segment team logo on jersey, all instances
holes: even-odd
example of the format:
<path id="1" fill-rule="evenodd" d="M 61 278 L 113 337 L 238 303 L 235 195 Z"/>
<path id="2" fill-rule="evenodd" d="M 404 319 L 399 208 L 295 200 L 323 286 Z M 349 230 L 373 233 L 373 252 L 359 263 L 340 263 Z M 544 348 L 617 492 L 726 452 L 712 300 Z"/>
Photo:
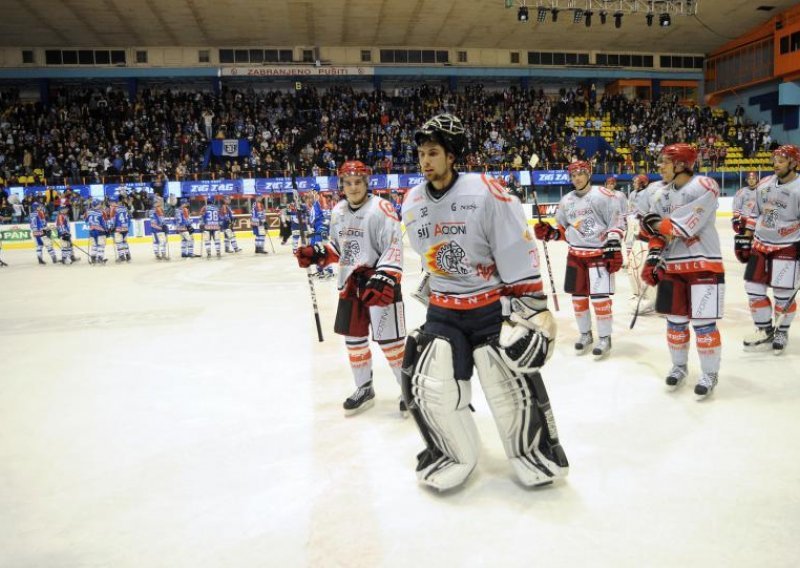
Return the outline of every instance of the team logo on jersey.
<path id="1" fill-rule="evenodd" d="M 434 236 L 447 235 L 466 235 L 466 224 L 463 222 L 445 222 L 443 223 L 437 223 L 434 228 Z"/>
<path id="2" fill-rule="evenodd" d="M 398 217 L 397 212 L 392 204 L 388 200 L 381 199 L 379 202 L 379 209 L 386 215 L 392 219 L 399 221 Z"/>
<path id="3" fill-rule="evenodd" d="M 460 275 L 466 275 L 470 273 L 469 269 L 466 265 L 466 254 L 463 248 L 455 241 L 448 241 L 439 243 L 429 248 L 425 255 L 425 259 L 430 272 L 441 276 Z"/>
<path id="4" fill-rule="evenodd" d="M 345 244 L 339 263 L 342 265 L 353 265 L 357 264 L 361 251 L 360 246 L 356 240 L 348 240 Z"/>
<path id="5" fill-rule="evenodd" d="M 779 212 L 777 208 L 771 207 L 766 210 L 762 218 L 762 225 L 766 228 L 774 229 L 777 225 L 778 216 Z"/>
<path id="6" fill-rule="evenodd" d="M 577 220 L 573 225 L 573 226 L 579 233 L 582 237 L 587 238 L 595 234 L 597 225 L 597 223 L 594 217 L 586 217 Z"/>

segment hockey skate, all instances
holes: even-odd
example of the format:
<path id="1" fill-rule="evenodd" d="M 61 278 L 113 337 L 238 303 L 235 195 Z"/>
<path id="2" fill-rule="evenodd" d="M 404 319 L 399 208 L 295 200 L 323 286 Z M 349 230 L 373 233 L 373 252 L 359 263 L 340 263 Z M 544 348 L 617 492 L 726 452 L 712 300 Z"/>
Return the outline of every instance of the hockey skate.
<path id="1" fill-rule="evenodd" d="M 666 384 L 669 390 L 675 390 L 682 384 L 688 373 L 688 368 L 684 365 L 674 365 L 666 377 Z"/>
<path id="2" fill-rule="evenodd" d="M 600 337 L 597 346 L 593 349 L 592 354 L 595 358 L 595 360 L 599 360 L 605 357 L 610 353 L 611 345 L 611 336 L 606 336 L 604 337 Z"/>
<path id="3" fill-rule="evenodd" d="M 695 387 L 694 392 L 700 399 L 705 398 L 711 394 L 718 382 L 718 373 L 703 373 Z"/>
<path id="4" fill-rule="evenodd" d="M 401 418 L 405 419 L 409 417 L 409 414 L 407 406 L 401 395 L 399 398 L 399 410 Z"/>
<path id="5" fill-rule="evenodd" d="M 46 265 L 46 262 L 41 257 L 37 257 L 38 263 L 38 264 L 42 265 Z"/>
<path id="6" fill-rule="evenodd" d="M 772 344 L 773 352 L 776 355 L 780 355 L 784 352 L 785 348 L 788 343 L 788 329 L 777 329 L 774 333 Z"/>
<path id="7" fill-rule="evenodd" d="M 593 343 L 593 336 L 591 331 L 586 333 L 582 333 L 574 345 L 576 355 L 583 355 Z"/>
<path id="8" fill-rule="evenodd" d="M 345 412 L 345 416 L 352 416 L 362 412 L 374 406 L 375 400 L 375 394 L 371 380 L 361 387 L 357 388 L 353 394 L 344 401 L 343 406 Z"/>
<path id="9" fill-rule="evenodd" d="M 749 352 L 762 350 L 766 346 L 773 342 L 775 331 L 773 327 L 770 326 L 766 327 L 758 327 L 755 331 L 744 338 L 743 342 L 744 350 Z"/>

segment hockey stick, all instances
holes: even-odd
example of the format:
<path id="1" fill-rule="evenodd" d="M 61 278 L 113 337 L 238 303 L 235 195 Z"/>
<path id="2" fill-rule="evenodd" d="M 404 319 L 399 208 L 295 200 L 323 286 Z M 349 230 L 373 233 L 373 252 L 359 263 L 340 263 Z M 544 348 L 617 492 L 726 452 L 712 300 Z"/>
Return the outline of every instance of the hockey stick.
<path id="1" fill-rule="evenodd" d="M 551 288 L 554 305 L 556 311 L 559 311 L 559 306 L 557 294 L 554 282 L 552 269 L 547 246 L 547 242 L 543 239 L 542 244 L 547 267 L 549 280 Z M 543 223 L 541 212 L 539 208 L 538 200 L 536 190 L 533 189 L 534 206 L 539 223 Z"/>
<path id="2" fill-rule="evenodd" d="M 795 288 L 792 294 L 789 298 L 785 304 L 784 310 L 775 320 L 774 327 L 776 330 L 780 328 L 788 314 L 788 308 L 791 306 L 800 290 L 800 285 L 795 287 Z"/>
<path id="3" fill-rule="evenodd" d="M 274 255 L 276 253 L 275 248 L 273 242 L 269 233 L 268 220 L 265 224 L 265 230 L 268 241 L 269 240 L 272 251 Z"/>
<path id="4" fill-rule="evenodd" d="M 299 153 L 305 145 L 315 138 L 319 133 L 318 127 L 312 126 L 298 136 L 290 150 L 289 155 L 289 165 L 291 173 L 291 179 L 293 199 L 298 217 L 301 245 L 305 247 L 307 243 L 305 227 L 302 222 L 301 215 L 301 207 L 296 175 L 297 166 L 299 161 Z M 319 342 L 324 342 L 316 295 L 310 265 L 306 270 L 306 272 Z"/>
<path id="5" fill-rule="evenodd" d="M 629 329 L 633 329 L 638 318 L 640 309 L 640 305 L 643 298 L 648 287 L 651 287 L 646 283 L 638 298 L 636 308 L 629 326 Z M 654 268 L 654 270 L 665 267 L 665 258 L 667 251 L 670 247 L 674 239 L 662 249 L 657 262 Z M 646 259 L 645 264 L 646 266 Z"/>

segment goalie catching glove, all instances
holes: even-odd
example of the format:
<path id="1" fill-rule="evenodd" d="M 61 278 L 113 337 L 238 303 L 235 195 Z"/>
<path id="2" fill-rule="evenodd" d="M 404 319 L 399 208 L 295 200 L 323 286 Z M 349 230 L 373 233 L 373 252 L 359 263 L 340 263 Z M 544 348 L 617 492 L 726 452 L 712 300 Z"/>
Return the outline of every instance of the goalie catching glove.
<path id="1" fill-rule="evenodd" d="M 366 282 L 361 298 L 364 303 L 369 306 L 387 306 L 395 303 L 400 296 L 399 287 L 400 285 L 397 277 L 390 273 L 381 271 L 377 271 Z"/>
<path id="2" fill-rule="evenodd" d="M 554 319 L 547 307 L 547 299 L 525 296 L 518 298 L 510 298 L 511 308 L 511 315 L 503 322 L 500 333 L 498 343 L 501 348 L 501 356 L 512 370 L 524 374 L 533 373 L 543 366 L 552 355 L 551 347 L 556 337 L 557 327 Z"/>
<path id="3" fill-rule="evenodd" d="M 299 247 L 295 253 L 298 264 L 301 268 L 306 268 L 314 264 L 326 264 L 328 252 L 324 244 L 318 243 L 318 244 Z"/>

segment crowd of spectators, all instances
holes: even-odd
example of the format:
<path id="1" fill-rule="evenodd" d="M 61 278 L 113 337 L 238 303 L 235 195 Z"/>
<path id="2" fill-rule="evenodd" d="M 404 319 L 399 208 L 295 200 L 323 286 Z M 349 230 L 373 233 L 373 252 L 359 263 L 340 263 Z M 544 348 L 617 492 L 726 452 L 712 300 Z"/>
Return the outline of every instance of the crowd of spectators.
<path id="1" fill-rule="evenodd" d="M 142 89 L 132 102 L 124 91 L 112 89 L 54 90 L 48 104 L 24 102 L 13 89 L 0 93 L 0 178 L 7 183 L 54 185 L 86 183 L 149 181 L 164 184 L 168 180 L 285 176 L 288 152 L 296 135 L 310 124 L 320 125 L 321 135 L 301 152 L 301 168 L 306 175 L 325 175 L 346 159 L 361 159 L 380 172 L 416 171 L 413 131 L 427 118 L 439 112 L 456 112 L 469 127 L 464 167 L 475 169 L 504 167 L 522 169 L 534 153 L 540 157 L 540 168 L 558 168 L 583 155 L 576 145 L 577 136 L 598 134 L 605 125 L 624 125 L 615 134 L 612 146 L 630 148 L 629 154 L 602 151 L 594 157 L 601 172 L 634 173 L 641 161 L 649 168 L 662 145 L 682 141 L 699 144 L 702 158 L 713 168 L 724 160 L 723 142 L 743 147 L 746 156 L 772 145 L 768 125 L 748 123 L 738 108 L 730 127 L 727 113 L 712 113 L 708 107 L 686 106 L 670 95 L 654 101 L 628 99 L 623 96 L 598 96 L 594 85 L 550 93 L 540 89 L 489 90 L 480 85 L 468 85 L 455 93 L 444 87 L 426 85 L 392 91 L 358 91 L 346 86 L 332 86 L 319 90 L 309 87 L 297 92 L 223 89 L 219 96 L 209 92 Z M 211 138 L 245 138 L 250 141 L 251 154 L 237 159 L 206 159 Z"/>

